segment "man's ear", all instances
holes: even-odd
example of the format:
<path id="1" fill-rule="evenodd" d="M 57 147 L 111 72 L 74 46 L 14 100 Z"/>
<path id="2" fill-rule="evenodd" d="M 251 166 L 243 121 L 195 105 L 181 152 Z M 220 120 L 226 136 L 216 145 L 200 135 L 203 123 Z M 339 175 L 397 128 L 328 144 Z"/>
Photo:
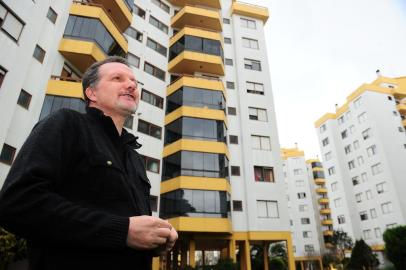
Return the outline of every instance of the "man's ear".
<path id="1" fill-rule="evenodd" d="M 85 94 L 90 101 L 94 102 L 98 99 L 97 98 L 94 93 L 94 90 L 90 87 L 88 87 L 87 89 L 86 87 Z"/>

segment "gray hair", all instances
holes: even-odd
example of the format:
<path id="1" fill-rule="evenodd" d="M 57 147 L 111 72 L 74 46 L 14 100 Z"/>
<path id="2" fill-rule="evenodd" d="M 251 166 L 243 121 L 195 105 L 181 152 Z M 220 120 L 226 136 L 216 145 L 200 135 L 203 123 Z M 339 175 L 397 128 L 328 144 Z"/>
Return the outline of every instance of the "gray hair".
<path id="1" fill-rule="evenodd" d="M 88 106 L 90 101 L 85 92 L 88 87 L 95 87 L 99 80 L 99 69 L 103 64 L 110 63 L 121 63 L 127 65 L 129 68 L 130 66 L 128 62 L 125 58 L 118 56 L 110 56 L 105 59 L 101 61 L 93 63 L 84 73 L 82 81 L 83 93 L 86 104 L 86 106 Z"/>

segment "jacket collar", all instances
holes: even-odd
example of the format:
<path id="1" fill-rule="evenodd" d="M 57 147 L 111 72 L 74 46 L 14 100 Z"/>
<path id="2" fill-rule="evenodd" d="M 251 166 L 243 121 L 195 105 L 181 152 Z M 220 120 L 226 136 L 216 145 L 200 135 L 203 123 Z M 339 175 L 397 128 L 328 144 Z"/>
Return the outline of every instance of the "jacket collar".
<path id="1" fill-rule="evenodd" d="M 128 145 L 130 147 L 134 149 L 139 149 L 142 145 L 137 142 L 138 136 L 137 137 L 130 133 L 125 129 L 123 127 L 121 137 L 118 132 L 116 127 L 111 117 L 104 115 L 103 111 L 97 108 L 93 107 L 86 107 L 86 111 L 89 116 L 100 123 L 105 131 L 111 139 L 115 142 L 120 142 L 124 145 Z"/>

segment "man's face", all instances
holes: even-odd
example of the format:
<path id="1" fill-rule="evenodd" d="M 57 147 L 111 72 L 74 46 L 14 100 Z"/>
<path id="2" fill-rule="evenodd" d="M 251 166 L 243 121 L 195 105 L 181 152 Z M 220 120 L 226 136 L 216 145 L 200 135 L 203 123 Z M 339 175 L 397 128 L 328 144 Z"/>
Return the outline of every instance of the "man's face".
<path id="1" fill-rule="evenodd" d="M 140 98 L 140 94 L 137 86 L 137 82 L 133 73 L 129 67 L 121 63 L 114 62 L 103 64 L 99 69 L 99 80 L 91 91 L 92 91 L 91 95 L 94 106 L 100 109 L 108 115 L 120 115 L 125 117 L 136 112 Z"/>

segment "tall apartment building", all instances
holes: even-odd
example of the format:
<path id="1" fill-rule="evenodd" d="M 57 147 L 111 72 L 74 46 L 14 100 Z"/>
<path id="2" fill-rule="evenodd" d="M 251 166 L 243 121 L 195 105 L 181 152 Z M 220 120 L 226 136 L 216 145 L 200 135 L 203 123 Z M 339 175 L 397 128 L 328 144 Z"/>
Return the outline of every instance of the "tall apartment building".
<path id="1" fill-rule="evenodd" d="M 125 125 L 129 132 L 136 133 L 143 146 L 139 151 L 144 157 L 151 185 L 151 203 L 154 215 L 168 219 L 179 232 L 179 240 L 173 251 L 164 258 L 154 260 L 154 268 L 173 269 L 180 267 L 213 264 L 220 258 L 230 257 L 239 261 L 242 269 L 250 269 L 250 246 L 255 245 L 267 250 L 271 242 L 285 241 L 289 256 L 289 269 L 295 269 L 293 257 L 278 138 L 263 26 L 269 17 L 267 8 L 229 0 L 139 0 L 134 4 L 131 0 L 53 1 L 0 1 L 0 124 L 0 187 L 16 154 L 35 123 L 61 107 L 84 111 L 84 103 L 80 81 L 83 73 L 92 63 L 111 55 L 126 56 L 142 88 L 140 106 L 135 116 L 128 118 Z M 263 264 L 268 267 L 265 255 Z"/>
<path id="2" fill-rule="evenodd" d="M 342 107 L 336 107 L 336 113 L 327 113 L 315 122 L 328 183 L 327 187 L 331 200 L 332 215 L 335 229 L 342 229 L 355 239 L 363 238 L 375 251 L 379 252 L 383 250 L 384 246 L 382 235 L 386 228 L 406 224 L 406 197 L 401 195 L 406 188 L 404 177 L 406 170 L 404 163 L 406 156 L 405 116 L 406 78 L 388 78 L 380 76 L 370 84 L 363 84 L 347 98 L 347 102 Z"/>
<path id="3" fill-rule="evenodd" d="M 313 159 L 305 160 L 305 153 L 296 147 L 294 148 L 281 148 L 281 154 L 283 161 L 283 168 L 286 186 L 286 191 L 288 198 L 288 205 L 295 257 L 296 269 L 322 269 L 322 264 L 321 257 L 331 245 L 331 237 L 333 233 L 332 223 L 327 192 L 325 185 L 326 182 L 322 165 L 318 159 Z"/>

